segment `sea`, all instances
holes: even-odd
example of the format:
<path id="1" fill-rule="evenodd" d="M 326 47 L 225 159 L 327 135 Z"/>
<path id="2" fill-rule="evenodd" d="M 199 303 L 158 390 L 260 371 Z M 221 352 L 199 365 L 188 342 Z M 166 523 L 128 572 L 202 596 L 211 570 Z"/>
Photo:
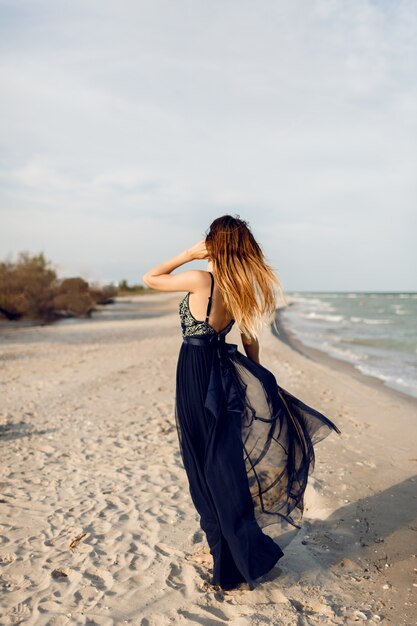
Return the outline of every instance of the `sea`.
<path id="1" fill-rule="evenodd" d="M 303 344 L 320 350 L 336 358 L 350 363 L 364 374 L 375 376 L 383 381 L 387 386 L 417 398 L 417 292 L 392 293 L 350 292 L 286 292 L 287 298 L 291 304 L 283 309 L 279 314 L 284 324 Z"/>

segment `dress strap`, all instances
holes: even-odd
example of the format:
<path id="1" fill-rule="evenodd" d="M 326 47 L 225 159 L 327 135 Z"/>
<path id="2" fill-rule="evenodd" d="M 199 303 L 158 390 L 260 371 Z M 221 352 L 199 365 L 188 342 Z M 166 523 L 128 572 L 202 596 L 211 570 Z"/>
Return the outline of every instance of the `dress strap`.
<path id="1" fill-rule="evenodd" d="M 208 323 L 209 316 L 211 308 L 212 302 L 212 298 L 214 285 L 214 281 L 213 274 L 210 272 L 209 271 L 211 278 L 211 288 L 210 295 L 208 298 L 208 304 L 206 314 L 205 322 Z"/>

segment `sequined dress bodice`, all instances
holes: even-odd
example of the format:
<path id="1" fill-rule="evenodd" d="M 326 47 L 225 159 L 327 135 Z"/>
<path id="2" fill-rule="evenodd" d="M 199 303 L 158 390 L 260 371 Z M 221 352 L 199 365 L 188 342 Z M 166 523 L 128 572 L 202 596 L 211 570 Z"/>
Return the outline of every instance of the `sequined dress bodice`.
<path id="1" fill-rule="evenodd" d="M 211 292 L 208 299 L 209 301 L 205 320 L 197 320 L 191 313 L 189 306 L 189 298 L 190 292 L 188 292 L 179 304 L 179 312 L 183 337 L 184 336 L 218 335 L 225 335 L 230 331 L 234 323 L 233 319 L 227 324 L 225 328 L 220 331 L 216 330 L 207 322 L 211 306 L 211 301 L 214 283 L 212 274 L 210 272 L 212 280 Z"/>

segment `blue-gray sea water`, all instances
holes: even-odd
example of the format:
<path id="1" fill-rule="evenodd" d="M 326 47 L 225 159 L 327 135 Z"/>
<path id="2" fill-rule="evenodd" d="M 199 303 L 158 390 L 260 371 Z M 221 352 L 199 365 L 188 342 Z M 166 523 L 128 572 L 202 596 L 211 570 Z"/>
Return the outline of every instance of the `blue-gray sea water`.
<path id="1" fill-rule="evenodd" d="M 303 344 L 322 350 L 336 358 L 350 362 L 363 373 L 375 376 L 383 380 L 387 386 L 394 388 L 417 398 L 417 293 L 375 293 L 353 292 L 349 293 L 287 292 L 287 298 L 294 303 L 282 310 L 281 315 L 284 323 Z"/>

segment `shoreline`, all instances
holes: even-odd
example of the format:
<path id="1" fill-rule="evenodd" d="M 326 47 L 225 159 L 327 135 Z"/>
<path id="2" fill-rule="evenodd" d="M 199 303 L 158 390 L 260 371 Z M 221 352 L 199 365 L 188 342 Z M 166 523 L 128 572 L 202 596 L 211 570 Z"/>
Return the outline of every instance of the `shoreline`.
<path id="1" fill-rule="evenodd" d="M 402 391 L 389 386 L 381 379 L 370 374 L 363 373 L 350 362 L 337 358 L 317 348 L 308 346 L 301 341 L 282 319 L 282 312 L 285 307 L 281 307 L 276 310 L 275 322 L 279 332 L 278 335 L 272 323 L 271 328 L 273 335 L 284 342 L 292 349 L 307 358 L 331 368 L 339 371 L 377 390 L 387 394 L 393 399 L 401 399 L 409 402 L 413 408 L 417 409 L 417 398 Z"/>
<path id="2" fill-rule="evenodd" d="M 280 339 L 292 349 L 307 358 L 343 373 L 373 388 L 381 391 L 393 399 L 400 399 L 410 403 L 413 408 L 417 408 L 417 397 L 411 395 L 406 392 L 387 385 L 384 380 L 374 375 L 362 372 L 351 363 L 336 357 L 318 348 L 306 345 L 302 342 L 282 319 L 282 312 L 293 303 L 290 300 L 287 306 L 283 305 L 278 307 L 275 312 L 275 322 L 279 334 L 274 327 L 274 323 L 269 324 L 274 337 Z M 0 318 L 0 337 L 7 339 L 10 333 L 14 338 L 19 330 L 28 329 L 34 330 L 47 327 L 61 327 L 98 322 L 119 321 L 123 319 L 112 315 L 114 311 L 111 305 L 100 305 L 91 316 L 70 316 L 48 321 L 44 320 L 30 319 L 11 321 Z M 129 305 L 140 304 L 144 309 L 125 319 L 127 320 L 152 319 L 169 315 L 172 311 L 172 307 L 177 304 L 178 298 L 177 293 L 152 292 L 119 296 L 115 296 L 113 305 Z"/>

